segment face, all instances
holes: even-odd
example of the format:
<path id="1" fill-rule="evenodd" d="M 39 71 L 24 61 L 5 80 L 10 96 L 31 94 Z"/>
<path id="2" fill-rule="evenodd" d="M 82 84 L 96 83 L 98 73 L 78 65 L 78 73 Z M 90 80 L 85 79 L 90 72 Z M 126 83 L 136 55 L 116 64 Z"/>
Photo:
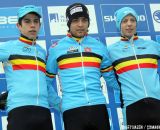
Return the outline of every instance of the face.
<path id="1" fill-rule="evenodd" d="M 80 18 L 74 19 L 72 21 L 70 27 L 70 32 L 72 35 L 73 36 L 77 38 L 81 38 L 85 36 L 87 34 L 88 30 L 88 25 L 89 23 L 87 18 L 83 17 L 78 17 Z"/>
<path id="2" fill-rule="evenodd" d="M 136 18 L 134 16 L 130 15 L 127 16 L 122 20 L 121 25 L 121 32 L 122 36 L 128 37 L 130 39 L 136 32 L 136 23 L 137 25 Z"/>
<path id="3" fill-rule="evenodd" d="M 22 34 L 28 38 L 31 39 L 36 39 L 37 36 L 40 28 L 40 21 L 39 17 L 35 14 L 34 13 L 30 13 L 30 14 L 25 15 L 23 19 L 22 20 L 21 24 L 18 24 L 17 22 L 17 26 L 21 33 Z"/>

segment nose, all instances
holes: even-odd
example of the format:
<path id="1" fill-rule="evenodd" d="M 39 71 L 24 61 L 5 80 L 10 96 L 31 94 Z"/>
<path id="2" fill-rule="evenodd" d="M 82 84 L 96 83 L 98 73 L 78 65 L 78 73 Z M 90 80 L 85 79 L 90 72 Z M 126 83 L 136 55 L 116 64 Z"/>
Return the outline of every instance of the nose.
<path id="1" fill-rule="evenodd" d="M 79 18 L 78 25 L 81 26 L 83 25 L 83 21 L 80 19 Z"/>
<path id="2" fill-rule="evenodd" d="M 132 25 L 132 21 L 129 20 L 127 23 L 128 26 L 131 26 Z"/>
<path id="3" fill-rule="evenodd" d="M 33 21 L 31 21 L 30 25 L 32 26 L 30 27 L 35 27 L 35 22 Z"/>

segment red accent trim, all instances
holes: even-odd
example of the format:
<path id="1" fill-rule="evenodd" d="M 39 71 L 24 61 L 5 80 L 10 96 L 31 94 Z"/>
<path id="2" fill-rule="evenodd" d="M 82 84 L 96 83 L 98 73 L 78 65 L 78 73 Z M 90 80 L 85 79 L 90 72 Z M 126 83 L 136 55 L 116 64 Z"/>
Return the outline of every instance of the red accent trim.
<path id="1" fill-rule="evenodd" d="M 129 41 L 129 39 L 125 37 L 121 37 L 121 41 Z M 138 36 L 134 36 L 133 40 L 137 40 L 138 38 Z"/>
<path id="2" fill-rule="evenodd" d="M 20 41 L 30 45 L 32 45 L 33 43 L 31 40 L 26 39 L 22 37 L 19 38 Z M 34 42 L 34 43 L 35 46 L 36 42 Z"/>
<path id="3" fill-rule="evenodd" d="M 116 71 L 117 74 L 120 74 L 131 70 L 138 69 L 138 65 L 136 64 L 134 65 L 132 65 L 124 67 Z M 158 68 L 158 65 L 157 64 L 147 63 L 138 64 L 140 65 L 140 68 Z"/>
<path id="4" fill-rule="evenodd" d="M 61 65 L 58 67 L 61 69 L 67 69 L 71 68 L 82 67 L 82 62 L 77 62 L 79 63 L 72 63 Z M 93 67 L 100 68 L 100 63 L 90 62 L 85 62 L 83 63 L 84 67 Z"/>
<path id="5" fill-rule="evenodd" d="M 22 64 L 20 65 L 13 65 L 13 70 L 37 70 L 37 66 L 35 65 Z M 40 66 L 38 66 L 38 70 L 39 70 L 45 73 L 46 71 L 46 69 Z"/>

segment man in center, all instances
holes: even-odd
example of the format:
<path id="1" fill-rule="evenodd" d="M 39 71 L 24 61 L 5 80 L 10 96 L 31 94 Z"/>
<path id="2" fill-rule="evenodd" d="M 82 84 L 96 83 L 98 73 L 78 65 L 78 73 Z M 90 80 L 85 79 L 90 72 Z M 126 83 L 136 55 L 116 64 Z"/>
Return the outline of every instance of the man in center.
<path id="1" fill-rule="evenodd" d="M 74 3 L 67 8 L 66 11 L 67 25 L 69 29 L 67 36 L 63 38 L 59 41 L 57 43 L 53 43 L 49 50 L 49 54 L 47 64 L 47 75 L 48 77 L 47 82 L 51 85 L 57 73 L 59 76 L 62 89 L 62 106 L 63 118 L 65 130 L 110 130 L 109 118 L 106 106 L 106 101 L 105 97 L 102 92 L 102 89 L 100 79 L 102 75 L 105 80 L 108 87 L 118 88 L 118 84 L 115 78 L 114 72 L 111 66 L 112 66 L 110 61 L 108 57 L 108 53 L 105 45 L 94 38 L 88 36 L 88 28 L 90 24 L 89 12 L 86 6 L 80 3 Z"/>

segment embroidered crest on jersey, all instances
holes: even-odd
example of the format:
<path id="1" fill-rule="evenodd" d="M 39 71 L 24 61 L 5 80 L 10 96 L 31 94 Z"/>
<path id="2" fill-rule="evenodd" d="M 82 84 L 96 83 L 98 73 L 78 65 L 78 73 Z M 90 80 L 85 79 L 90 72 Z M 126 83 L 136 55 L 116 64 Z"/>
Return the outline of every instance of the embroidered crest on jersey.
<path id="1" fill-rule="evenodd" d="M 54 48 L 57 44 L 58 46 L 58 42 L 56 42 L 52 44 L 51 47 Z"/>
<path id="2" fill-rule="evenodd" d="M 72 46 L 68 49 L 67 53 L 73 53 L 78 52 L 78 47 L 74 47 Z"/>
<path id="3" fill-rule="evenodd" d="M 87 52 L 91 52 L 91 48 L 87 47 L 83 49 L 85 50 L 83 51 Z"/>

